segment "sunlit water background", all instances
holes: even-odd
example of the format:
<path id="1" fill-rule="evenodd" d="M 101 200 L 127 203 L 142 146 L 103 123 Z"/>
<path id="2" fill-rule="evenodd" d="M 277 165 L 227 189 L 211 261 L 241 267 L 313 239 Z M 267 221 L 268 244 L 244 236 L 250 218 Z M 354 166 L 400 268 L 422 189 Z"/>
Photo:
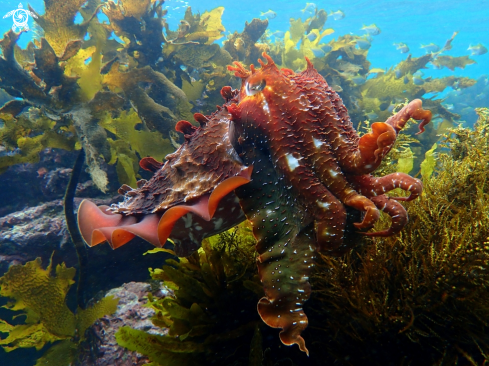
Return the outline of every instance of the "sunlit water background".
<path id="1" fill-rule="evenodd" d="M 445 54 L 453 56 L 471 55 L 468 46 L 482 43 L 489 48 L 489 0 L 460 0 L 456 1 L 438 0 L 420 0 L 398 1 L 386 0 L 368 1 L 341 0 L 343 1 L 319 1 L 314 3 L 320 8 L 330 11 L 342 10 L 345 14 L 345 18 L 335 21 L 331 16 L 325 26 L 335 29 L 334 33 L 324 39 L 324 43 L 345 34 L 363 35 L 362 26 L 374 23 L 381 29 L 381 33 L 373 38 L 372 46 L 369 51 L 368 57 L 373 67 L 388 68 L 406 58 L 408 54 L 401 54 L 392 43 L 403 42 L 407 44 L 413 57 L 421 56 L 426 53 L 420 46 L 424 44 L 435 43 L 441 48 L 455 31 L 459 32 L 452 44 L 453 48 Z M 305 7 L 306 1 L 266 1 L 254 0 L 226 2 L 221 0 L 167 0 L 163 6 L 168 9 L 167 19 L 172 29 L 177 29 L 179 20 L 183 18 L 186 7 L 190 5 L 193 11 L 202 13 L 219 6 L 224 6 L 223 24 L 226 29 L 226 33 L 243 30 L 245 22 L 260 17 L 261 12 L 272 10 L 278 15 L 269 21 L 269 31 L 288 30 L 291 18 L 305 17 L 301 10 Z M 489 72 L 489 53 L 479 56 L 472 56 L 477 64 L 469 65 L 463 70 L 457 69 L 453 72 L 445 68 L 441 70 L 428 69 L 424 71 L 425 76 L 438 77 L 448 75 L 465 76 L 477 78 Z M 17 8 L 19 3 L 15 1 L 0 1 L 2 14 Z M 3 35 L 12 25 L 12 18 L 0 19 L 0 30 Z M 39 13 L 43 12 L 44 4 L 42 0 L 35 0 L 28 3 Z M 32 32 L 23 35 L 20 44 L 25 46 L 32 36 Z M 32 28 L 33 20 L 29 18 L 29 24 Z M 27 9 L 27 2 L 23 2 L 23 6 Z M 103 20 L 103 15 L 98 16 Z"/>

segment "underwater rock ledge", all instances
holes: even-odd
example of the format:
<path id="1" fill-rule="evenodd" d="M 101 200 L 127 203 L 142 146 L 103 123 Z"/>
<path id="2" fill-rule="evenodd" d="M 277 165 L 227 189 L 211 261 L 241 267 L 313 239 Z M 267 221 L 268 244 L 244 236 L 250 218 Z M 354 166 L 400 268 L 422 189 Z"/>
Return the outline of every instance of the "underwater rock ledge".
<path id="1" fill-rule="evenodd" d="M 151 285 L 147 283 L 137 282 L 130 282 L 107 292 L 106 296 L 113 296 L 119 299 L 119 303 L 115 314 L 105 316 L 99 320 L 88 329 L 87 339 L 83 345 L 75 366 L 138 366 L 146 364 L 149 362 L 147 357 L 135 352 L 130 351 L 123 347 L 118 345 L 114 335 L 122 326 L 129 326 L 134 329 L 142 330 L 152 334 L 162 335 L 167 334 L 167 330 L 153 325 L 151 319 L 155 314 L 155 310 L 146 306 L 148 293 L 152 292 Z M 158 290 L 158 297 L 164 297 L 169 293 L 167 289 L 162 288 Z"/>

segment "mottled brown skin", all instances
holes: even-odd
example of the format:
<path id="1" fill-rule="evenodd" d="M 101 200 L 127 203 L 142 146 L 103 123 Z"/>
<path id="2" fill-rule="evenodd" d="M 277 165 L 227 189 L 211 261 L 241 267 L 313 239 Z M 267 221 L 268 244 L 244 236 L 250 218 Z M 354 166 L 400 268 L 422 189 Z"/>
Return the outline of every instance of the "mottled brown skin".
<path id="1" fill-rule="evenodd" d="M 235 151 L 229 140 L 229 131 L 230 115 L 224 107 L 208 117 L 196 113 L 195 118 L 201 127 L 196 127 L 186 121 L 180 121 L 176 126 L 176 130 L 184 134 L 185 141 L 176 152 L 167 156 L 165 163 L 161 163 L 152 158 L 143 158 L 140 163 L 142 168 L 155 173 L 149 181 L 138 181 L 138 187 L 134 189 L 126 185 L 122 186 L 119 192 L 124 195 L 124 201 L 109 207 L 97 207 L 87 199 L 79 206 L 79 227 L 85 241 L 91 246 L 107 241 L 114 249 L 130 241 L 135 235 L 139 236 L 157 246 L 163 246 L 169 237 L 174 241 L 177 255 L 186 257 L 199 247 L 203 238 L 216 234 L 237 225 L 245 219 L 238 200 L 233 192 L 236 187 L 249 181 L 250 167 L 245 166 Z M 228 103 L 236 97 L 237 92 L 228 87 L 222 89 L 222 95 Z"/>
<path id="2" fill-rule="evenodd" d="M 396 188 L 395 182 L 409 190 L 421 191 L 420 181 L 405 174 L 399 179 L 393 175 L 377 179 L 367 175 L 379 166 L 383 157 L 391 150 L 397 135 L 410 117 L 421 119 L 420 131 L 430 119 L 432 113 L 422 110 L 420 100 L 413 101 L 385 123 L 377 122 L 372 125 L 372 131 L 360 138 L 354 129 L 340 97 L 327 84 L 323 77 L 317 73 L 310 62 L 304 72 L 296 74 L 287 69 L 278 70 L 270 56 L 263 54 L 268 61 L 266 65 L 260 60 L 262 68 L 257 70 L 252 66 L 249 72 L 238 63 L 230 69 L 243 79 L 239 105 L 228 106 L 238 130 L 244 134 L 253 129 L 261 137 L 259 143 L 269 147 L 276 168 L 284 174 L 293 189 L 308 202 L 309 208 L 315 212 L 317 244 L 319 250 L 337 252 L 343 244 L 344 218 L 344 204 L 365 213 L 363 221 L 356 224 L 357 229 L 370 229 L 379 217 L 379 212 L 374 202 L 368 198 Z M 417 194 L 412 194 L 410 199 L 415 198 Z M 370 186 L 363 186 L 367 180 Z M 330 217 L 336 217 L 333 223 Z"/>
<path id="3" fill-rule="evenodd" d="M 171 207 L 199 197 L 205 193 L 210 192 L 223 180 L 236 175 L 244 168 L 243 164 L 228 141 L 227 137 L 229 120 L 226 111 L 222 110 L 212 117 L 204 128 L 197 128 L 191 125 L 195 129 L 192 134 L 184 134 L 188 138 L 177 151 L 166 156 L 166 160 L 161 169 L 157 170 L 151 179 L 142 187 L 129 194 L 125 201 L 112 208 L 115 213 L 130 214 L 147 214 L 165 210 Z"/>
<path id="4" fill-rule="evenodd" d="M 308 296 L 307 268 L 298 265 L 298 255 L 308 262 L 312 255 L 306 248 L 334 255 L 342 254 L 349 247 L 345 241 L 345 229 L 347 222 L 346 205 L 364 213 L 362 222 L 353 224 L 359 230 L 369 230 L 380 217 L 380 209 L 392 217 L 391 227 L 383 231 L 365 234 L 373 236 L 388 236 L 399 232 L 407 221 L 407 212 L 397 201 L 414 199 L 421 193 L 422 186 L 420 181 L 402 173 L 395 173 L 377 179 L 369 174 L 379 166 L 383 157 L 390 151 L 399 132 L 409 118 L 421 119 L 420 130 L 430 121 L 431 113 L 422 109 L 420 100 L 413 101 L 387 121 L 374 123 L 371 132 L 360 138 L 354 129 L 340 97 L 327 84 L 310 63 L 304 72 L 297 74 L 288 69 L 278 69 L 270 57 L 263 54 L 268 63 L 259 60 L 262 67 L 256 70 L 252 64 L 248 72 L 239 62 L 230 68 L 242 81 L 239 103 L 228 106 L 232 118 L 235 137 L 231 138 L 237 151 L 243 150 L 245 164 L 254 164 L 264 158 L 246 159 L 246 150 L 251 157 L 256 149 L 268 153 L 272 169 L 277 175 L 279 184 L 285 187 L 281 194 L 290 197 L 280 204 L 272 199 L 273 210 L 266 203 L 258 215 L 255 207 L 247 208 L 244 203 L 248 198 L 240 192 L 251 189 L 249 184 L 236 190 L 246 215 L 253 223 L 258 245 L 260 275 L 265 288 L 265 296 L 259 303 L 258 310 L 264 322 L 273 327 L 282 328 L 281 339 L 285 345 L 297 344 L 301 350 L 307 352 L 301 332 L 307 325 L 307 318 L 301 309 Z M 282 233 L 279 226 L 268 219 L 282 209 L 289 228 L 288 233 Z M 388 198 L 385 193 L 397 187 L 412 193 L 408 198 Z M 276 284 L 278 264 L 285 268 L 280 290 Z M 294 242 L 295 248 L 292 252 L 285 246 Z M 257 184 L 255 171 L 251 185 Z M 302 314 L 300 323 L 293 315 Z M 294 300 L 294 291 L 301 295 Z"/>

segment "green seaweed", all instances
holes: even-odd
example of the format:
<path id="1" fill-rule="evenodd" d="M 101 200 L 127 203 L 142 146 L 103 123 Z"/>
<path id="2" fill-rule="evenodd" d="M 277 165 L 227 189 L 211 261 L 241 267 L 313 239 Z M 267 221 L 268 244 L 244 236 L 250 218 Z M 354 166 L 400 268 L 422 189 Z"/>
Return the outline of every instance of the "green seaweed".
<path id="1" fill-rule="evenodd" d="M 1 171 L 15 164 L 36 162 L 42 149 L 49 147 L 71 150 L 81 147 L 85 148 L 87 168 L 94 182 L 104 192 L 108 183 L 106 174 L 102 168 L 102 161 L 111 161 L 110 146 L 114 138 L 130 145 L 128 149 L 141 154 L 128 155 L 123 164 L 126 168 L 121 170 L 129 171 L 128 166 L 136 166 L 140 158 L 149 154 L 147 150 L 142 153 L 141 139 L 148 138 L 151 146 L 155 147 L 158 136 L 151 134 L 155 130 L 164 135 L 157 153 L 161 160 L 165 155 L 159 151 L 172 152 L 175 146 L 170 139 L 179 140 L 173 129 L 179 119 L 191 119 L 190 105 L 185 95 L 178 86 L 181 82 L 170 80 L 155 66 L 164 55 L 162 51 L 165 40 L 162 32 L 164 25 L 163 16 L 167 13 L 161 9 L 162 1 L 141 3 L 127 0 L 116 3 L 110 2 L 103 8 L 111 21 L 110 25 L 101 23 L 94 16 L 102 4 L 96 0 L 91 0 L 82 8 L 83 2 L 75 1 L 45 0 L 46 13 L 37 19 L 44 36 L 31 42 L 24 51 L 16 45 L 20 35 L 8 31 L 1 41 L 0 71 L 9 77 L 0 79 L 0 87 L 12 96 L 20 99 L 7 101 L 0 110 L 3 122 L 0 133 L 2 144 L 10 151 L 16 152 L 1 157 L 0 167 Z M 130 113 L 133 105 L 144 127 L 139 133 L 109 136 L 99 122 L 120 118 L 119 113 Z M 205 46 L 215 40 L 223 30 L 220 21 L 223 8 L 218 8 L 197 17 L 196 31 L 206 35 Z M 121 36 L 122 43 L 110 38 L 111 28 Z M 79 11 L 85 20 L 80 24 L 74 24 L 74 18 Z M 128 59 L 129 63 L 122 65 L 119 59 Z M 134 176 L 137 171 L 135 167 L 129 175 Z M 132 135 L 138 135 L 140 139 L 133 139 Z M 153 37 L 159 32 L 161 38 Z M 137 142 L 139 146 L 130 146 Z"/>
<path id="2" fill-rule="evenodd" d="M 42 268 L 40 258 L 22 265 L 13 265 L 6 274 L 0 278 L 0 296 L 14 299 L 4 307 L 14 311 L 22 311 L 16 317 L 25 316 L 25 324 L 11 325 L 0 318 L 0 332 L 9 334 L 6 338 L 0 338 L 0 346 L 8 352 L 21 348 L 28 348 L 35 347 L 38 351 L 48 343 L 61 341 L 48 350 L 38 362 L 53 362 L 61 359 L 64 363 L 51 363 L 58 365 L 67 365 L 72 362 L 79 342 L 85 339 L 85 332 L 91 324 L 101 317 L 116 311 L 118 300 L 108 296 L 85 310 L 79 309 L 75 315 L 66 305 L 66 297 L 70 288 L 74 283 L 73 277 L 77 271 L 73 268 L 67 268 L 64 264 L 60 264 L 53 268 L 52 261 L 46 269 Z"/>
<path id="3" fill-rule="evenodd" d="M 139 168 L 138 162 L 140 157 L 144 157 L 151 156 L 160 161 L 164 160 L 166 155 L 173 152 L 174 148 L 169 139 L 164 139 L 158 131 L 152 132 L 147 129 L 137 129 L 143 123 L 137 113 L 131 109 L 128 113 L 123 111 L 118 118 L 113 118 L 110 113 L 106 113 L 99 121 L 99 125 L 120 139 L 115 140 L 108 138 L 111 149 L 111 153 L 112 159 L 107 163 L 112 164 L 118 163 L 116 169 L 118 174 L 119 182 L 136 188 L 136 179 Z"/>
<path id="4" fill-rule="evenodd" d="M 437 147 L 438 147 L 436 143 L 435 143 L 430 150 L 428 150 L 425 154 L 425 159 L 421 164 L 421 174 L 423 181 L 428 181 L 431 176 L 436 166 L 436 162 L 435 151 Z"/>
<path id="5" fill-rule="evenodd" d="M 260 322 L 255 310 L 256 302 L 263 291 L 255 272 L 255 257 L 254 246 L 255 242 L 249 223 L 244 223 L 237 227 L 214 237 L 205 239 L 200 250 L 189 257 L 178 260 L 169 259 L 163 269 L 150 269 L 152 279 L 161 281 L 174 292 L 174 296 L 159 299 L 149 295 L 148 305 L 156 311 L 153 322 L 157 327 L 168 328 L 168 335 L 162 336 L 153 335 L 127 327 L 121 328 L 116 335 L 117 340 L 120 345 L 148 356 L 153 363 L 163 366 L 172 365 L 205 365 L 212 361 L 222 364 L 228 364 L 238 357 L 248 357 L 248 351 L 241 348 L 241 342 L 251 342 L 255 328 Z"/>

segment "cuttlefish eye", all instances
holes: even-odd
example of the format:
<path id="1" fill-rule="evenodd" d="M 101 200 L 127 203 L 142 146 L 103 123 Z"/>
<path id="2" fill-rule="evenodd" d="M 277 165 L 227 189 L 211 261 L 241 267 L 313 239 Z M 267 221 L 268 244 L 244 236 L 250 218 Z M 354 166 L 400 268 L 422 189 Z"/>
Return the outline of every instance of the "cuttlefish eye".
<path id="1" fill-rule="evenodd" d="M 266 85 L 266 81 L 263 79 L 259 80 L 250 82 L 247 83 L 246 88 L 247 95 L 254 95 L 260 92 L 264 89 Z"/>

